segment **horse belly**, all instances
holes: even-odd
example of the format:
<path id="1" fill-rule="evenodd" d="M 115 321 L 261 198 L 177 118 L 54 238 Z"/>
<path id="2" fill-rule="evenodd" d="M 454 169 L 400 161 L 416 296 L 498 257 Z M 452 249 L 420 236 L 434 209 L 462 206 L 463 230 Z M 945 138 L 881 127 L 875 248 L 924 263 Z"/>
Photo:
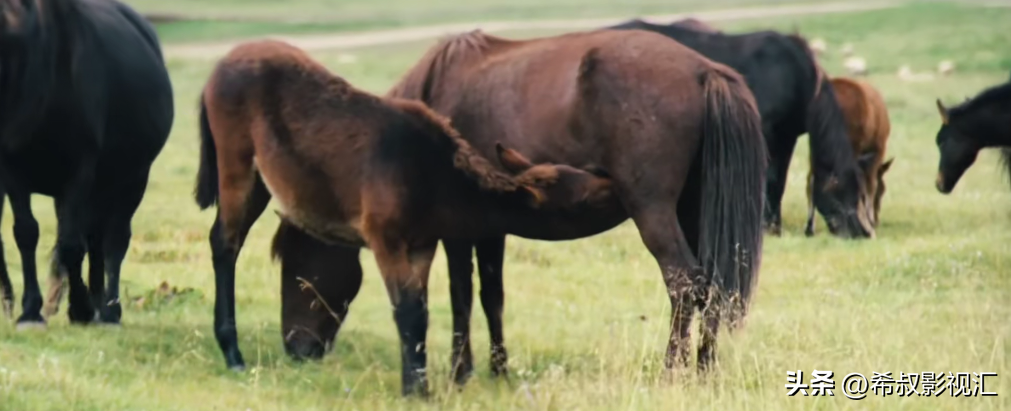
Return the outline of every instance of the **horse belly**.
<path id="1" fill-rule="evenodd" d="M 322 241 L 331 245 L 364 246 L 365 242 L 361 230 L 361 220 L 360 213 L 348 211 L 326 181 L 319 181 L 317 176 L 310 175 L 299 171 L 297 167 L 284 167 L 280 165 L 261 161 L 257 156 L 254 161 L 266 187 L 278 204 L 280 209 L 277 213 L 280 218 Z"/>

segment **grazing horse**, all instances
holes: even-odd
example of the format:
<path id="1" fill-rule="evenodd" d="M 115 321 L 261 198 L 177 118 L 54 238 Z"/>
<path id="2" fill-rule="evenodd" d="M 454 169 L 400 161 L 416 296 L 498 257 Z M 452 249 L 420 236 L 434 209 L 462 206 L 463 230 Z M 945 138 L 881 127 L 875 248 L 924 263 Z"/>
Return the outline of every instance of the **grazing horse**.
<path id="1" fill-rule="evenodd" d="M 687 18 L 675 21 L 669 24 L 676 26 L 701 32 L 712 33 L 722 33 L 721 31 L 714 27 L 700 20 L 693 18 Z"/>
<path id="2" fill-rule="evenodd" d="M 320 359 L 332 348 L 335 337 L 348 313 L 350 304 L 356 296 L 361 286 L 363 273 L 359 258 L 360 248 L 325 243 L 287 223 L 281 222 L 273 240 L 272 254 L 281 264 L 282 335 L 286 352 L 295 359 Z"/>
<path id="3" fill-rule="evenodd" d="M 608 28 L 627 30 L 639 29 L 657 32 L 673 39 L 715 61 L 728 65 L 743 75 L 755 97 L 763 121 L 763 130 L 770 157 L 766 186 L 766 204 L 764 220 L 768 231 L 779 236 L 781 230 L 781 205 L 793 152 L 798 138 L 808 132 L 814 175 L 813 203 L 826 221 L 830 232 L 841 237 L 873 237 L 874 230 L 864 204 L 870 201 L 863 185 L 865 172 L 853 152 L 844 118 L 828 79 L 819 66 L 805 40 L 799 36 L 767 31 L 733 35 L 703 32 L 674 25 L 656 25 L 640 20 L 633 20 Z"/>
<path id="4" fill-rule="evenodd" d="M 23 261 L 24 291 L 19 327 L 45 324 L 41 311 L 44 302 L 38 285 L 35 251 L 40 230 L 31 210 L 30 195 L 36 193 L 54 197 L 58 226 L 52 269 L 54 282 L 51 315 L 58 306 L 65 278 L 69 280 L 69 317 L 73 323 L 88 323 L 97 318 L 104 323 L 120 322 L 119 272 L 131 238 L 131 220 L 145 193 L 151 165 L 162 150 L 171 129 L 174 113 L 172 88 L 155 31 L 140 15 L 119 1 L 69 0 L 4 1 L 0 2 L 0 83 L 4 87 L 0 102 L 0 179 L 10 200 L 14 216 L 14 236 Z M 86 252 L 89 256 L 89 285 L 85 288 L 81 266 Z"/>
<path id="5" fill-rule="evenodd" d="M 874 227 L 878 227 L 881 202 L 886 189 L 883 177 L 890 167 L 895 158 L 884 161 L 890 129 L 890 122 L 887 107 L 880 93 L 866 81 L 843 77 L 837 77 L 830 80 L 840 107 L 845 117 L 854 154 L 858 157 L 864 172 L 864 186 L 873 200 L 873 204 L 865 204 L 873 207 L 870 213 Z M 814 235 L 814 224 L 815 211 L 812 200 L 813 174 L 809 171 L 807 188 L 808 204 L 808 217 L 804 234 L 810 236 Z"/>
<path id="6" fill-rule="evenodd" d="M 512 149 L 496 145 L 499 161 L 512 167 L 503 172 L 476 151 L 444 120 L 421 102 L 395 98 L 380 98 L 359 90 L 327 70 L 301 50 L 283 42 L 267 40 L 240 44 L 218 63 L 203 91 L 200 105 L 201 155 L 195 197 L 201 209 L 218 203 L 217 216 L 209 235 L 216 279 L 215 334 L 230 369 L 244 368 L 235 326 L 234 288 L 235 262 L 250 228 L 273 197 L 279 202 L 281 220 L 325 243 L 372 250 L 389 294 L 401 342 L 403 393 L 427 393 L 426 367 L 427 299 L 427 275 L 440 238 L 479 238 L 495 233 L 537 231 L 545 219 L 570 212 L 587 214 L 616 202 L 609 179 L 598 170 L 586 170 L 559 164 L 533 164 Z"/>
<path id="7" fill-rule="evenodd" d="M 984 148 L 1001 147 L 1003 164 L 1011 171 L 1011 81 L 987 89 L 970 99 L 956 106 L 948 108 L 938 99 L 936 104 L 943 123 L 936 135 L 936 143 L 940 154 L 939 167 L 935 183 L 938 191 L 944 194 L 951 193 L 964 172 L 974 163 L 979 151 Z"/>
<path id="8" fill-rule="evenodd" d="M 689 357 L 689 326 L 697 308 L 703 312 L 702 338 L 698 353 L 700 370 L 709 367 L 715 358 L 717 332 L 723 315 L 734 325 L 743 319 L 758 275 L 761 258 L 763 187 L 766 159 L 759 116 L 752 96 L 740 74 L 660 35 L 644 31 L 597 31 L 518 41 L 488 35 L 478 30 L 443 39 L 415 64 L 389 92 L 390 96 L 421 99 L 435 110 L 451 118 L 455 127 L 482 153 L 494 153 L 496 140 L 507 142 L 534 161 L 599 165 L 612 177 L 620 206 L 547 221 L 535 231 L 514 230 L 513 234 L 530 239 L 559 240 L 582 238 L 604 232 L 631 218 L 639 230 L 643 242 L 656 259 L 669 294 L 672 311 L 672 326 L 665 356 L 665 366 L 686 365 Z M 454 321 L 453 372 L 458 383 L 463 383 L 472 369 L 468 327 L 471 303 L 471 248 L 477 246 L 482 284 L 481 297 L 492 333 L 492 370 L 505 371 L 506 355 L 501 327 L 504 232 L 499 235 L 443 240 L 450 266 Z"/>

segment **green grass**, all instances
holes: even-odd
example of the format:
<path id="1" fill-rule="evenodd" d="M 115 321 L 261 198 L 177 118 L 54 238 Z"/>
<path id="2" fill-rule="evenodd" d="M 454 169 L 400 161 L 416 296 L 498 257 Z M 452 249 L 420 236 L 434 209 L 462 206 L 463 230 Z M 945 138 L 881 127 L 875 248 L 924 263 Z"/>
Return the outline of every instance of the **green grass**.
<path id="1" fill-rule="evenodd" d="M 979 9 L 929 5 L 886 11 L 722 26 L 730 31 L 772 26 L 788 30 L 796 22 L 806 35 L 825 37 L 836 51 L 840 41 L 851 41 L 875 72 L 870 78 L 889 102 L 893 127 L 889 150 L 897 159 L 890 172 L 878 240 L 857 242 L 830 238 L 821 224 L 816 239 L 803 237 L 806 139 L 801 140 L 791 173 L 784 206 L 784 237 L 767 239 L 759 287 L 747 327 L 736 335 L 722 334 L 717 375 L 705 381 L 689 373 L 670 385 L 660 380 L 669 306 L 657 268 L 631 224 L 581 241 L 550 243 L 511 238 L 507 254 L 505 331 L 511 356 L 512 381 L 499 383 L 488 376 L 487 334 L 479 306 L 475 308 L 473 325 L 478 376 L 460 393 L 447 381 L 451 319 L 444 255 L 438 253 L 431 278 L 429 360 L 435 398 L 426 403 L 399 398 L 399 349 L 389 304 L 370 253 L 363 253 L 366 279 L 333 352 L 322 363 L 295 364 L 283 354 L 279 324 L 279 269 L 268 259 L 268 243 L 277 221 L 269 211 L 254 228 L 239 263 L 237 297 L 239 336 L 250 370 L 243 374 L 227 373 L 211 329 L 214 286 L 206 237 L 213 212 L 198 212 L 190 197 L 198 153 L 194 101 L 210 69 L 210 62 L 174 60 L 169 63 L 177 93 L 177 120 L 169 143 L 153 170 L 149 191 L 134 222 L 134 236 L 124 268 L 123 291 L 132 296 L 144 295 L 163 281 L 197 290 L 185 298 L 143 307 L 126 306 L 123 329 L 69 327 L 64 314 L 52 320 L 48 331 L 18 333 L 10 323 L 0 323 L 0 411 L 70 410 L 602 410 L 998 410 L 1011 409 L 1011 345 L 1011 192 L 999 172 L 994 152 L 985 152 L 949 197 L 932 188 L 938 156 L 932 140 L 939 124 L 933 98 L 954 102 L 1008 78 L 1011 9 Z M 906 398 L 870 396 L 862 401 L 847 400 L 838 389 L 831 398 L 786 397 L 786 370 L 834 370 L 838 381 L 849 372 L 998 372 L 985 387 L 1001 396 L 981 398 Z M 316 54 L 328 66 L 360 87 L 381 93 L 422 53 L 427 42 L 356 51 L 357 62 L 349 63 L 338 52 Z M 893 70 L 904 63 L 922 72 L 949 58 L 959 63 L 955 75 L 926 83 L 898 82 Z M 43 267 L 56 230 L 50 200 L 38 196 L 35 208 L 42 230 L 39 262 Z M 10 209 L 0 231 L 7 240 L 5 250 L 11 271 L 19 274 L 21 264 L 12 240 Z M 839 58 L 829 55 L 823 60 L 830 72 L 839 73 Z"/>

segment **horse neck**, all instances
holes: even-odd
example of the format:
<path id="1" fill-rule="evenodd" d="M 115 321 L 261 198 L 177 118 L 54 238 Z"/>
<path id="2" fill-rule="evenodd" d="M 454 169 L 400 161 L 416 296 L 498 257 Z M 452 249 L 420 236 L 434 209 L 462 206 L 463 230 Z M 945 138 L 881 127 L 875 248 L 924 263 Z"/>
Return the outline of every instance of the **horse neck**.
<path id="1" fill-rule="evenodd" d="M 992 148 L 995 147 L 1011 147 L 1011 101 L 1007 101 L 994 104 L 969 115 L 965 132 L 969 135 L 979 138 L 984 147 Z"/>
<path id="2" fill-rule="evenodd" d="M 828 172 L 839 170 L 855 161 L 854 151 L 848 135 L 847 124 L 830 85 L 824 79 L 819 91 L 809 103 L 806 110 L 806 127 L 809 135 L 810 151 L 812 167 L 815 173 Z M 814 94 L 814 87 L 804 91 L 806 95 Z"/>

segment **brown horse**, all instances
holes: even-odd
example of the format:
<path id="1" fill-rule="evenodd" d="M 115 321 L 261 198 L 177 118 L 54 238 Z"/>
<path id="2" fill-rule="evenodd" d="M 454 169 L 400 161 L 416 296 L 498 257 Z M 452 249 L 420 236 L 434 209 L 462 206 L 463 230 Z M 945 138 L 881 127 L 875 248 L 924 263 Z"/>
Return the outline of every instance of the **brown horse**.
<path id="1" fill-rule="evenodd" d="M 295 47 L 275 40 L 240 44 L 218 63 L 202 93 L 201 104 L 202 153 L 196 191 L 197 202 L 203 209 L 218 203 L 218 214 L 210 233 L 216 280 L 215 333 L 228 365 L 235 370 L 245 367 L 237 343 L 234 309 L 234 264 L 249 229 L 273 197 L 279 202 L 281 220 L 327 243 L 372 249 L 391 299 L 402 345 L 403 393 L 427 392 L 425 352 L 427 281 L 428 272 L 439 238 L 480 237 L 503 232 L 534 230 L 541 215 L 587 212 L 614 202 L 609 178 L 565 165 L 532 164 L 516 151 L 496 145 L 499 159 L 512 173 L 500 171 L 462 139 L 449 123 L 419 102 L 395 98 L 380 98 L 354 88 Z"/>
<path id="2" fill-rule="evenodd" d="M 272 256 L 281 263 L 282 335 L 286 352 L 296 360 L 322 358 L 332 347 L 335 337 L 348 313 L 350 304 L 357 295 L 362 283 L 363 272 L 359 258 L 360 248 L 334 244 L 327 244 L 287 223 L 281 222 L 273 240 Z"/>
<path id="3" fill-rule="evenodd" d="M 671 300 L 672 327 L 665 358 L 666 367 L 688 364 L 689 326 L 697 308 L 705 317 L 698 354 L 700 370 L 708 367 L 715 358 L 717 333 L 723 314 L 735 325 L 744 317 L 761 262 L 763 187 L 767 156 L 754 98 L 739 74 L 659 34 L 642 31 L 609 31 L 603 30 L 521 41 L 508 40 L 475 31 L 447 38 L 432 48 L 387 95 L 420 99 L 450 119 L 476 149 L 485 154 L 494 153 L 496 140 L 503 139 L 533 160 L 602 166 L 612 176 L 621 207 L 552 221 L 535 231 L 515 232 L 522 237 L 546 240 L 574 239 L 604 232 L 631 218 L 640 231 L 641 238 L 658 263 Z M 471 372 L 468 319 L 471 303 L 471 246 L 477 244 L 481 267 L 482 299 L 492 332 L 492 370 L 504 370 L 506 359 L 501 327 L 502 302 L 501 275 L 505 235 L 444 240 L 450 265 L 454 312 L 453 370 L 459 383 Z"/>
<path id="4" fill-rule="evenodd" d="M 890 122 L 887 107 L 880 93 L 866 81 L 843 77 L 831 78 L 831 85 L 835 91 L 835 95 L 846 121 L 849 137 L 857 160 L 863 170 L 865 198 L 873 198 L 860 203 L 873 206 L 872 210 L 867 211 L 874 227 L 878 227 L 881 201 L 886 189 L 883 177 L 890 167 L 894 158 L 884 161 L 888 138 L 890 134 Z M 814 175 L 809 171 L 807 191 L 809 209 L 805 232 L 809 236 L 814 235 L 814 225 L 815 209 L 812 198 Z"/>

